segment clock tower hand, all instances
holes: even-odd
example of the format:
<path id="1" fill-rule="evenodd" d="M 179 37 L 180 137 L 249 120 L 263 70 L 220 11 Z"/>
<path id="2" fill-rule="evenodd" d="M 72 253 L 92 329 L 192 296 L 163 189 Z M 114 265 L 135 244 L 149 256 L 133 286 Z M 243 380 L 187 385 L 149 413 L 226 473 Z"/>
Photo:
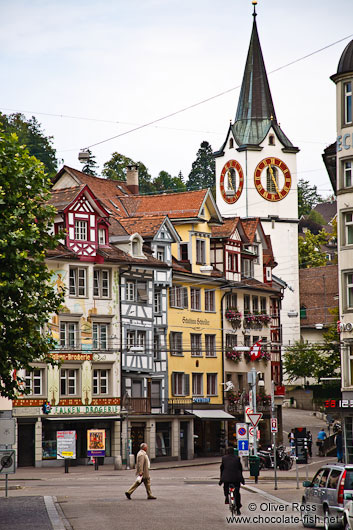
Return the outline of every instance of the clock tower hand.
<path id="1" fill-rule="evenodd" d="M 275 188 L 278 194 L 280 194 L 280 191 L 277 184 L 273 171 L 271 165 L 268 165 L 271 176 L 273 182 L 275 186 Z"/>

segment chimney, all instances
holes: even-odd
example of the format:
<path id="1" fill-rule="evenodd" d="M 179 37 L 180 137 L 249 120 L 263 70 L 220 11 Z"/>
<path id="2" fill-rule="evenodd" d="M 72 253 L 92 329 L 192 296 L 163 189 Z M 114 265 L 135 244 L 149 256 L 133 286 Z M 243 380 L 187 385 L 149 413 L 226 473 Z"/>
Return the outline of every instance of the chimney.
<path id="1" fill-rule="evenodd" d="M 126 179 L 126 184 L 127 188 L 131 191 L 132 194 L 137 195 L 139 194 L 139 183 L 138 170 L 138 166 L 136 165 L 129 165 L 127 166 Z"/>

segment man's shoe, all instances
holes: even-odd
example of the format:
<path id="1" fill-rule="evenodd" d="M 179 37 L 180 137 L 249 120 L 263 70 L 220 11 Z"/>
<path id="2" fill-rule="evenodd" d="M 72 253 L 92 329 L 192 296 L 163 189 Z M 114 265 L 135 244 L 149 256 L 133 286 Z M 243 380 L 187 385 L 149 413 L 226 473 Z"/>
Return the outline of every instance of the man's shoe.
<path id="1" fill-rule="evenodd" d="M 127 492 L 125 492 L 125 494 L 128 500 L 131 500 L 131 495 Z"/>
<path id="2" fill-rule="evenodd" d="M 149 495 L 147 499 L 150 500 L 154 500 L 158 498 L 152 495 L 150 497 Z"/>
<path id="3" fill-rule="evenodd" d="M 226 496 L 225 500 L 225 504 L 229 504 L 229 500 Z"/>

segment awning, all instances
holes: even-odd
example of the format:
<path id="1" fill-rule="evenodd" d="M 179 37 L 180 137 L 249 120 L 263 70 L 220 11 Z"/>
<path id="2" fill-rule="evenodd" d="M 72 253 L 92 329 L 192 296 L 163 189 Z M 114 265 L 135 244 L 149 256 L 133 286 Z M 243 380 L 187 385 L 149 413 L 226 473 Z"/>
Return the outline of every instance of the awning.
<path id="1" fill-rule="evenodd" d="M 235 420 L 235 417 L 228 413 L 223 410 L 217 409 L 199 409 L 195 410 L 185 410 L 186 413 L 191 414 L 199 418 L 199 419 L 210 420 Z"/>

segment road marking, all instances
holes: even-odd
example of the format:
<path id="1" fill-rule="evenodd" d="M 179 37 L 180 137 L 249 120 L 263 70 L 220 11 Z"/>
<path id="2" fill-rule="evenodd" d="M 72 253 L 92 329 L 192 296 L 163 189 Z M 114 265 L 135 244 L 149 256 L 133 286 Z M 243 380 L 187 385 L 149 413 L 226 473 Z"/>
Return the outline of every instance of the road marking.
<path id="1" fill-rule="evenodd" d="M 290 503 L 273 495 L 263 491 L 253 486 L 245 485 L 246 486 L 242 486 L 242 489 L 248 490 L 248 491 L 262 495 L 262 496 L 271 501 L 276 502 L 279 504 L 287 505 L 288 506 L 292 506 L 292 503 Z"/>

